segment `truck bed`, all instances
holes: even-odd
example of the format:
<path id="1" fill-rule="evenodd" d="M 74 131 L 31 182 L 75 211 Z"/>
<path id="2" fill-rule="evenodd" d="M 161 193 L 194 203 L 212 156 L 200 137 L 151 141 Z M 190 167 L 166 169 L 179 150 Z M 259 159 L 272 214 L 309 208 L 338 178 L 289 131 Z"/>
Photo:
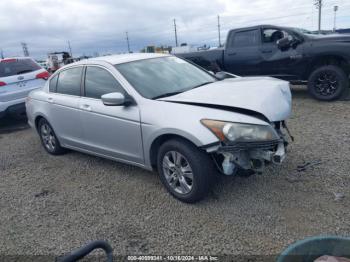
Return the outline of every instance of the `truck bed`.
<path id="1" fill-rule="evenodd" d="M 224 68 L 223 63 L 224 48 L 218 48 L 216 49 L 215 49 L 200 51 L 186 53 L 182 53 L 176 54 L 176 56 L 187 59 L 188 60 L 208 70 L 215 72 L 219 71 Z"/>

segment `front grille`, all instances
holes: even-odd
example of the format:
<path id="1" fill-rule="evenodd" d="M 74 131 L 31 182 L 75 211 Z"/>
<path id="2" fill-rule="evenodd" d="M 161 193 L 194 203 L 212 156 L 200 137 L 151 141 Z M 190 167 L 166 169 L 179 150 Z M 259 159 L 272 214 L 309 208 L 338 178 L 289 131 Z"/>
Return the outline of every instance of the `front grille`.
<path id="1" fill-rule="evenodd" d="M 220 151 L 225 152 L 235 152 L 243 150 L 256 149 L 268 150 L 272 150 L 276 148 L 276 146 L 282 141 L 278 139 L 277 140 L 265 141 L 245 142 L 233 142 L 229 144 L 225 145 L 223 145 L 220 149 Z"/>

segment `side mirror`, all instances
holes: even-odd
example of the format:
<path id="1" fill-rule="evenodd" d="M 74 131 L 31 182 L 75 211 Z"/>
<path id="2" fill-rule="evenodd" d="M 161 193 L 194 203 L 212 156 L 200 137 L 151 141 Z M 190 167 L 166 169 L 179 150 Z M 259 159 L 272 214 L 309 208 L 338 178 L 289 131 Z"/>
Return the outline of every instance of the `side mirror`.
<path id="1" fill-rule="evenodd" d="M 290 47 L 291 39 L 288 37 L 284 37 L 280 39 L 276 42 L 279 49 L 281 50 L 285 50 L 289 48 Z"/>
<path id="2" fill-rule="evenodd" d="M 224 71 L 220 71 L 216 73 L 215 72 L 215 77 L 219 79 L 219 80 L 223 80 L 227 78 L 234 78 L 238 76 L 235 75 Z"/>
<path id="3" fill-rule="evenodd" d="M 111 93 L 105 94 L 101 96 L 101 99 L 104 105 L 109 106 L 118 106 L 125 105 L 126 101 L 126 99 L 124 95 L 122 93 L 118 92 L 115 92 Z"/>

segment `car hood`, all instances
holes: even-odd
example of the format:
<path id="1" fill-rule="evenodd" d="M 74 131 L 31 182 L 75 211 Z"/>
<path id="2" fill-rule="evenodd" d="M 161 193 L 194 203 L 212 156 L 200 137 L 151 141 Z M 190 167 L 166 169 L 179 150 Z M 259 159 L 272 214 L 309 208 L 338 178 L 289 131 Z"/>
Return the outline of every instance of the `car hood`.
<path id="1" fill-rule="evenodd" d="M 220 108 L 220 106 L 226 108 L 243 112 L 244 114 L 244 110 L 261 114 L 266 117 L 269 121 L 279 121 L 287 119 L 291 112 L 291 94 L 289 84 L 288 82 L 269 77 L 237 77 L 216 82 L 187 91 L 180 94 L 159 99 L 159 100 L 164 101 L 191 104 L 195 105 Z"/>
<path id="2" fill-rule="evenodd" d="M 342 34 L 330 34 L 328 35 L 312 35 L 307 37 L 311 38 L 314 41 L 334 41 L 345 42 L 349 42 L 350 44 L 350 35 Z"/>

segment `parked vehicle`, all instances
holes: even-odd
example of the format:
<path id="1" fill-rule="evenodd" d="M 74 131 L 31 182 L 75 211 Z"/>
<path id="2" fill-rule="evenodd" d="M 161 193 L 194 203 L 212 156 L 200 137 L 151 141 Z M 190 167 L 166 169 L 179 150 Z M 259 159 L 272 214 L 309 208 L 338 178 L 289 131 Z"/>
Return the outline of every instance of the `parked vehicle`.
<path id="1" fill-rule="evenodd" d="M 50 53 L 49 52 L 46 64 L 47 62 L 48 71 L 52 73 L 59 69 L 59 68 L 63 66 L 74 62 L 73 58 L 71 56 L 68 52 L 64 52 L 64 51 L 62 52 L 56 52 Z M 62 56 L 61 57 L 61 59 L 60 59 L 58 55 Z"/>
<path id="2" fill-rule="evenodd" d="M 182 201 L 195 202 L 205 196 L 214 180 L 216 169 L 227 175 L 232 175 L 239 169 L 258 172 L 262 172 L 266 163 L 281 163 L 285 157 L 286 138 L 281 131 L 291 111 L 291 94 L 288 82 L 266 77 L 241 78 L 228 74 L 226 79 L 221 80 L 210 73 L 182 59 L 169 55 L 143 53 L 109 56 L 80 61 L 60 69 L 52 76 L 44 88 L 31 92 L 26 102 L 29 124 L 38 131 L 43 145 L 47 152 L 54 155 L 61 154 L 67 148 L 127 163 L 151 170 L 158 170 L 162 182 L 171 194 Z"/>
<path id="3" fill-rule="evenodd" d="M 46 80 L 49 76 L 49 73 L 38 64 L 31 58 L 27 57 L 20 57 L 16 58 L 8 58 L 0 59 L 0 118 L 7 114 L 10 114 L 17 117 L 25 116 L 25 99 L 30 91 L 44 86 Z"/>
<path id="4" fill-rule="evenodd" d="M 253 75 L 267 75 L 290 81 L 297 84 L 308 82 L 308 91 L 315 98 L 321 100 L 333 100 L 339 98 L 349 86 L 350 62 L 350 36 L 337 34 L 333 35 L 315 35 L 306 30 L 294 28 L 273 26 L 274 25 L 260 25 L 258 26 L 230 30 L 228 34 L 225 47 L 207 51 L 177 54 L 177 56 L 185 58 L 209 70 L 216 72 L 221 70 L 244 76 Z"/>

